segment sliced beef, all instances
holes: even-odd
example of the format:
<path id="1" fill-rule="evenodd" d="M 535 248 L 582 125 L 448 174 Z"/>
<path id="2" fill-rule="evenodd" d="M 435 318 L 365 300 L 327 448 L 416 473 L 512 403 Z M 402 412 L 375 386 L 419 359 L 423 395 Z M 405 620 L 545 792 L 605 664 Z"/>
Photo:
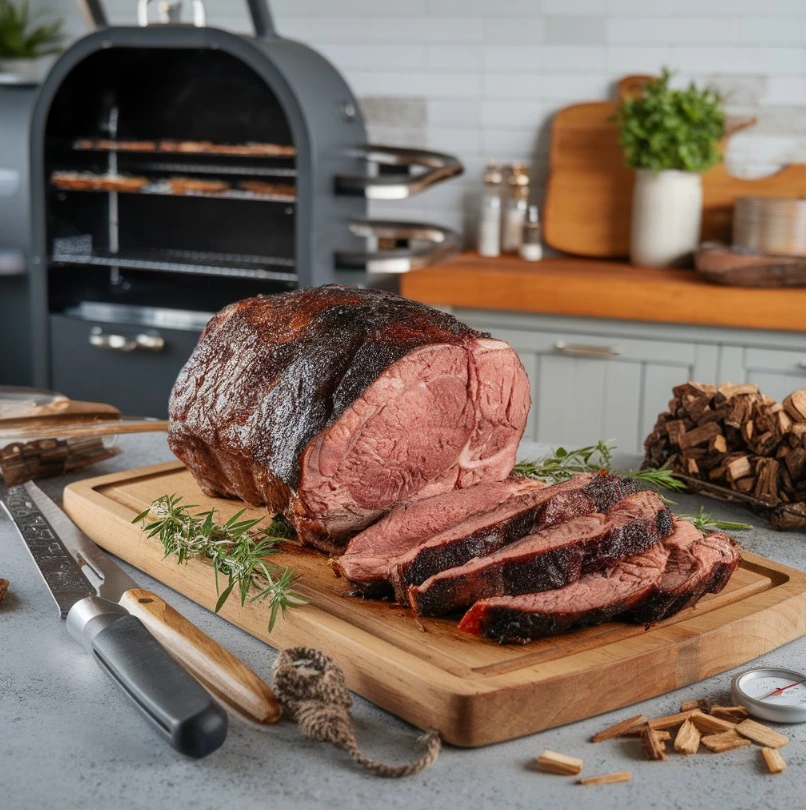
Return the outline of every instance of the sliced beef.
<path id="1" fill-rule="evenodd" d="M 476 514 L 485 513 L 519 493 L 532 492 L 544 488 L 544 484 L 523 478 L 512 478 L 502 482 L 487 482 L 402 504 L 394 508 L 378 521 L 353 538 L 342 555 L 331 562 L 334 570 L 354 584 L 359 592 L 366 596 L 383 596 L 392 591 L 388 580 L 390 560 L 419 546 L 436 535 Z"/>
<path id="2" fill-rule="evenodd" d="M 624 557 L 641 553 L 670 536 L 673 529 L 673 516 L 655 492 L 639 492 L 620 501 L 605 514 L 598 513 L 575 518 L 523 538 L 490 555 L 474 559 L 467 563 L 438 573 L 417 586 L 408 587 L 408 600 L 418 614 L 437 617 L 468 606 L 479 600 L 497 596 L 533 593 L 560 588 L 579 579 L 582 575 L 605 570 Z"/>
<path id="3" fill-rule="evenodd" d="M 663 620 L 696 603 L 707 593 L 717 593 L 725 586 L 740 560 L 739 549 L 732 539 L 721 533 L 713 533 L 703 536 L 699 530 L 687 521 L 675 518 L 675 531 L 664 541 L 669 557 L 659 588 L 629 612 L 629 618 L 640 623 L 650 624 Z"/>
<path id="4" fill-rule="evenodd" d="M 662 578 L 669 552 L 661 542 L 642 554 L 631 556 L 617 563 L 605 572 L 587 575 L 575 582 L 559 589 L 517 596 L 502 596 L 478 601 L 464 616 L 459 626 L 461 630 L 506 643 L 526 643 L 535 639 L 605 622 L 625 612 L 646 598 L 656 590 Z"/>
<path id="5" fill-rule="evenodd" d="M 502 481 L 510 475 L 530 404 L 528 379 L 515 352 L 506 344 L 469 328 L 446 313 L 380 290 L 328 286 L 248 299 L 230 305 L 212 318 L 175 384 L 170 401 L 169 443 L 207 495 L 233 497 L 286 514 L 303 540 L 327 549 L 335 549 L 398 503 L 490 481 Z"/>
<path id="6" fill-rule="evenodd" d="M 585 474 L 541 490 L 526 491 L 515 495 L 499 506 L 486 512 L 475 515 L 389 561 L 388 576 L 398 601 L 407 603 L 409 586 L 418 585 L 437 573 L 466 563 L 474 558 L 490 554 L 527 535 L 544 528 L 579 516 L 609 509 L 626 495 L 634 492 L 636 487 L 634 480 L 606 474 Z"/>

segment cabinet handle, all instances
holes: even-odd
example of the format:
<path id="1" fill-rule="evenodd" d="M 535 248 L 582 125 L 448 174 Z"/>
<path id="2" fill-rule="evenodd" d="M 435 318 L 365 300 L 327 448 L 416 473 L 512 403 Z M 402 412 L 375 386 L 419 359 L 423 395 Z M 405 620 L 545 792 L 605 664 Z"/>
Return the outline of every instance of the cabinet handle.
<path id="1" fill-rule="evenodd" d="M 90 333 L 89 341 L 92 346 L 100 349 L 124 352 L 139 350 L 158 352 L 164 350 L 165 342 L 161 336 L 142 333 L 132 338 L 117 334 L 107 334 L 99 327 L 93 327 Z"/>
<path id="2" fill-rule="evenodd" d="M 556 341 L 553 348 L 559 353 L 575 356 L 600 359 L 619 356 L 623 354 L 623 348 L 616 346 L 604 346 L 581 344 L 566 343 L 563 341 Z"/>

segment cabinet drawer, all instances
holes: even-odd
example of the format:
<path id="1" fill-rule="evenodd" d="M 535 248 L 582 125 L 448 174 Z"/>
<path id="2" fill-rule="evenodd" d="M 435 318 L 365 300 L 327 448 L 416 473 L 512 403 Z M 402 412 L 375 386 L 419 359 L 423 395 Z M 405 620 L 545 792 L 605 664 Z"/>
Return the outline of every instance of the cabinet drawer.
<path id="1" fill-rule="evenodd" d="M 525 351 L 583 357 L 587 355 L 593 360 L 655 362 L 679 365 L 691 365 L 695 364 L 697 347 L 695 343 L 645 340 L 615 336 L 601 336 L 560 331 L 556 332 L 545 332 L 516 329 L 487 327 L 494 337 L 505 341 L 519 351 Z M 470 319 L 469 325 L 479 328 L 474 325 Z"/>
<path id="2" fill-rule="evenodd" d="M 806 351 L 802 352 L 787 350 L 747 348 L 745 352 L 745 365 L 750 370 L 770 371 L 791 374 L 802 374 L 806 380 Z"/>
<path id="3" fill-rule="evenodd" d="M 200 332 L 169 329 L 155 329 L 127 325 L 98 323 L 62 315 L 52 315 L 50 319 L 51 372 L 53 389 L 75 399 L 110 403 L 127 415 L 148 416 L 163 418 L 167 415 L 168 398 L 176 377 L 197 343 Z M 101 348 L 92 343 L 135 341 L 139 336 L 145 336 L 138 348 L 128 351 L 111 348 Z"/>

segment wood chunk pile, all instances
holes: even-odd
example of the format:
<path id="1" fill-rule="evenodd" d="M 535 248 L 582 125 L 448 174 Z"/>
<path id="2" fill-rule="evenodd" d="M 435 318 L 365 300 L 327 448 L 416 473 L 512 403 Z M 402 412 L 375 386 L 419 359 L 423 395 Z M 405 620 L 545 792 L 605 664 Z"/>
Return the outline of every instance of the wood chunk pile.
<path id="1" fill-rule="evenodd" d="M 660 414 L 653 430 L 644 442 L 646 453 L 643 467 L 661 467 L 666 465 L 682 476 L 704 482 L 702 487 L 691 487 L 717 496 L 746 502 L 779 529 L 806 527 L 806 389 L 794 391 L 781 404 L 761 393 L 755 384 L 731 385 L 725 382 L 718 386 L 689 382 L 674 388 L 668 411 Z"/>
<path id="2" fill-rule="evenodd" d="M 696 754 L 702 747 L 714 753 L 721 753 L 750 746 L 754 743 L 762 747 L 762 756 L 771 774 L 783 772 L 786 765 L 778 750 L 790 742 L 785 735 L 748 718 L 746 708 L 739 706 L 724 707 L 714 706 L 706 709 L 696 701 L 688 701 L 681 705 L 679 713 L 658 718 L 649 719 L 642 715 L 632 717 L 600 732 L 591 739 L 594 743 L 619 737 L 636 737 L 640 739 L 647 757 L 652 760 L 667 761 L 667 743 L 671 744 L 673 751 L 687 756 Z"/>

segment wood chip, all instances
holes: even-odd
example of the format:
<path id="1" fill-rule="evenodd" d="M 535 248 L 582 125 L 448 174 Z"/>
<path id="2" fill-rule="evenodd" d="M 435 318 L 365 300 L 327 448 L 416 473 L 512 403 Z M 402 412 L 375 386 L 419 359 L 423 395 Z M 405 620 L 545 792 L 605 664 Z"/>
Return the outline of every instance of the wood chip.
<path id="1" fill-rule="evenodd" d="M 739 723 L 748 717 L 748 713 L 746 708 L 742 706 L 713 706 L 710 711 L 710 715 L 731 722 Z"/>
<path id="2" fill-rule="evenodd" d="M 741 736 L 732 730 L 720 733 L 701 737 L 701 744 L 716 754 L 739 748 L 751 745 L 750 740 Z"/>
<path id="3" fill-rule="evenodd" d="M 778 750 L 773 748 L 765 747 L 761 751 L 764 760 L 770 773 L 775 774 L 781 773 L 787 768 L 786 763 Z"/>
<path id="4" fill-rule="evenodd" d="M 577 784 L 582 785 L 589 786 L 627 782 L 631 782 L 631 773 L 628 771 L 621 771 L 602 775 L 585 778 L 578 780 Z"/>
<path id="5" fill-rule="evenodd" d="M 621 736 L 637 726 L 641 726 L 647 722 L 647 718 L 643 715 L 637 715 L 607 728 L 598 733 L 592 737 L 592 742 L 596 743 L 613 738 Z"/>
<path id="6" fill-rule="evenodd" d="M 700 743 L 701 737 L 701 733 L 691 719 L 687 719 L 681 726 L 676 736 L 674 743 L 674 750 L 687 755 L 691 755 L 697 753 Z"/>
<path id="7" fill-rule="evenodd" d="M 666 729 L 681 725 L 686 720 L 693 715 L 700 712 L 695 709 L 661 717 L 649 720 L 648 725 L 650 729 Z"/>
<path id="8" fill-rule="evenodd" d="M 563 775 L 577 775 L 581 772 L 584 760 L 552 751 L 547 749 L 536 759 L 536 768 L 541 771 Z"/>
<path id="9" fill-rule="evenodd" d="M 719 426 L 715 422 L 710 422 L 688 431 L 679 438 L 679 446 L 683 449 L 690 448 L 700 444 L 707 444 L 712 438 L 721 433 Z"/>
<path id="10" fill-rule="evenodd" d="M 702 733 L 715 734 L 732 731 L 736 728 L 736 723 L 732 722 L 700 712 L 695 712 L 690 716 L 693 722 Z"/>
<path id="11" fill-rule="evenodd" d="M 6 579 L 0 578 L 0 601 L 1 603 L 8 589 L 10 582 Z"/>
<path id="12" fill-rule="evenodd" d="M 789 739 L 785 735 L 753 720 L 747 719 L 735 726 L 735 730 L 744 737 L 763 746 L 771 748 L 778 748 L 788 745 Z"/>
<path id="13" fill-rule="evenodd" d="M 671 740 L 672 735 L 670 731 L 662 730 L 653 730 L 655 735 L 658 740 L 665 742 Z"/>
<path id="14" fill-rule="evenodd" d="M 651 728 L 647 728 L 642 735 L 642 742 L 649 759 L 666 761 L 665 743 L 660 737 L 657 731 Z"/>
<path id="15" fill-rule="evenodd" d="M 801 422 L 806 421 L 806 389 L 802 389 L 794 392 L 784 399 L 782 404 L 790 417 L 796 422 Z"/>
<path id="16" fill-rule="evenodd" d="M 681 712 L 699 711 L 707 714 L 710 710 L 712 705 L 711 701 L 704 699 L 698 699 L 696 700 L 688 700 L 681 703 L 680 710 Z"/>

